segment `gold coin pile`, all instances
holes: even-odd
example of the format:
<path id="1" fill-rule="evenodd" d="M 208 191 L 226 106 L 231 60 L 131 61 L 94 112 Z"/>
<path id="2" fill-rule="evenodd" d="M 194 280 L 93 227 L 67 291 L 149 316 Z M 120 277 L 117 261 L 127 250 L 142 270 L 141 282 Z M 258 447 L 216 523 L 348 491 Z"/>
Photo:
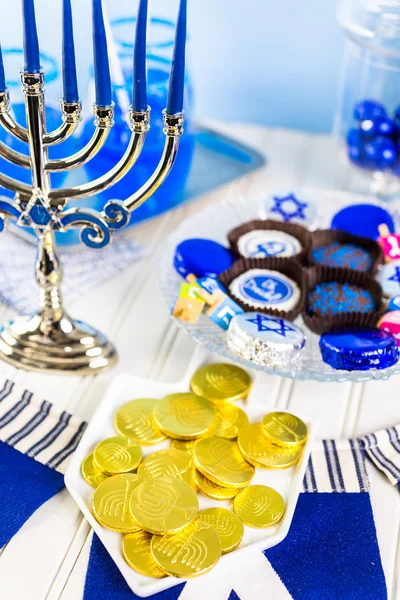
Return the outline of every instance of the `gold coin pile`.
<path id="1" fill-rule="evenodd" d="M 295 416 L 284 412 L 268 413 L 260 423 L 250 424 L 246 413 L 232 402 L 247 398 L 252 380 L 244 370 L 232 365 L 216 363 L 199 368 L 191 379 L 191 392 L 171 394 L 160 400 L 145 398 L 133 400 L 123 405 L 115 414 L 114 423 L 117 435 L 100 442 L 82 464 L 82 476 L 95 490 L 92 501 L 92 513 L 102 526 L 124 534 L 122 552 L 127 564 L 140 574 L 157 578 L 169 575 L 182 578 L 196 577 L 212 569 L 223 554 L 233 551 L 241 543 L 245 526 L 260 528 L 272 526 L 281 521 L 285 509 L 284 500 L 278 492 L 264 485 L 250 485 L 257 468 L 280 469 L 289 467 L 298 461 L 307 437 L 307 426 Z M 199 510 L 198 492 L 217 501 L 232 501 L 233 510 L 217 507 Z M 170 447 L 154 451 L 143 458 L 142 449 L 165 441 L 170 438 Z"/>

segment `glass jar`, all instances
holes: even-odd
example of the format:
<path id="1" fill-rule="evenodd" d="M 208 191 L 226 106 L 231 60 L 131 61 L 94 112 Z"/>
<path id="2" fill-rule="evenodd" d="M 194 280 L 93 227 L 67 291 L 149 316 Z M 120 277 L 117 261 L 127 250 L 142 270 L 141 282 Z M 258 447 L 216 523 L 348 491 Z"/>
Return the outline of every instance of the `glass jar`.
<path id="1" fill-rule="evenodd" d="M 340 0 L 338 12 L 339 23 L 344 27 L 347 37 L 342 79 L 341 97 L 335 127 L 341 141 L 343 152 L 348 162 L 369 178 L 370 191 L 383 198 L 392 196 L 400 192 L 400 0 Z"/>

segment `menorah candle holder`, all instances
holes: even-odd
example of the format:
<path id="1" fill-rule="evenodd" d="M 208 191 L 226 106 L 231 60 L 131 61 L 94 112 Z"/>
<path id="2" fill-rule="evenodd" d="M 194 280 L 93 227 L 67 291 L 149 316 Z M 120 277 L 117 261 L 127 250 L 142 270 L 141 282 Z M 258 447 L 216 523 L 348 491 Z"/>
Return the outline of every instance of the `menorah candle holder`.
<path id="1" fill-rule="evenodd" d="M 113 125 L 114 107 L 94 105 L 95 128 L 92 138 L 83 149 L 70 156 L 55 160 L 48 158 L 48 148 L 65 140 L 73 133 L 81 119 L 81 102 L 61 102 L 62 124 L 55 130 L 47 133 L 45 121 L 44 72 L 30 73 L 24 70 L 21 75 L 28 127 L 22 127 L 12 118 L 8 90 L 0 92 L 0 124 L 10 134 L 28 144 L 29 156 L 20 153 L 0 142 L 0 156 L 13 163 L 31 171 L 32 185 L 26 184 L 0 173 L 0 185 L 16 193 L 13 200 L 0 196 L 0 232 L 8 220 L 14 220 L 19 227 L 33 227 L 38 239 L 38 255 L 36 263 L 36 278 L 39 288 L 39 310 L 36 314 L 18 317 L 6 323 L 0 330 L 0 358 L 14 365 L 28 370 L 84 374 L 93 373 L 113 365 L 118 360 L 115 348 L 104 335 L 85 323 L 71 318 L 64 309 L 61 295 L 62 270 L 56 247 L 54 232 L 65 232 L 72 228 L 80 228 L 81 241 L 90 248 L 104 248 L 111 240 L 114 232 L 121 229 L 128 223 L 130 213 L 147 200 L 165 180 L 173 165 L 177 155 L 180 137 L 183 133 L 184 113 L 169 114 L 164 110 L 164 132 L 166 139 L 160 163 L 151 177 L 139 190 L 124 201 L 110 200 L 101 212 L 89 209 L 67 208 L 68 202 L 100 193 L 119 181 L 134 165 L 140 155 L 150 123 L 150 108 L 141 112 L 130 110 L 129 123 L 132 134 L 124 156 L 111 170 L 99 178 L 76 187 L 52 189 L 49 174 L 58 171 L 68 171 L 83 165 L 96 155 L 105 142 Z"/>

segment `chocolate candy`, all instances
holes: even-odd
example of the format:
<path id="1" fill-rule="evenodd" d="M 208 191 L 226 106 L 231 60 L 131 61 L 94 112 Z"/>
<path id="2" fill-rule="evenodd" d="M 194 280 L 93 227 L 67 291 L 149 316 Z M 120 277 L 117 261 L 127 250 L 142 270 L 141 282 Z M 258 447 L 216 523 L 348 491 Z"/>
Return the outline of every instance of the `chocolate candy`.
<path id="1" fill-rule="evenodd" d="M 215 241 L 201 238 L 192 238 L 183 241 L 176 248 L 174 259 L 174 266 L 178 273 L 185 278 L 192 273 L 197 277 L 211 277 L 215 278 L 233 264 L 234 258 L 231 251 Z"/>
<path id="2" fill-rule="evenodd" d="M 378 327 L 382 330 L 389 333 L 393 335 L 396 340 L 398 345 L 400 345 L 400 310 L 394 310 L 394 311 L 386 313 L 378 323 Z"/>
<path id="3" fill-rule="evenodd" d="M 320 347 L 323 360 L 328 364 L 335 369 L 346 370 L 359 370 L 382 369 L 387 368 L 396 364 L 399 358 L 399 351 L 396 340 L 391 334 L 379 329 L 372 328 L 360 329 L 347 328 L 340 330 L 336 330 L 323 334 L 320 339 Z"/>
<path id="4" fill-rule="evenodd" d="M 376 240 L 379 236 L 379 226 L 385 223 L 391 233 L 395 233 L 395 227 L 393 219 L 388 211 L 378 206 L 364 203 L 366 204 L 356 204 L 348 206 L 337 212 L 332 219 L 331 228 L 345 231 L 354 235 L 358 235 L 362 237 L 369 237 Z"/>
<path id="5" fill-rule="evenodd" d="M 333 267 L 337 266 L 350 268 L 355 270 L 368 271 L 373 263 L 369 252 L 366 250 L 354 244 L 343 244 L 338 242 L 334 242 L 331 244 L 317 248 L 312 251 L 312 258 L 315 263 Z"/>
<path id="6" fill-rule="evenodd" d="M 357 103 L 354 109 L 354 118 L 359 121 L 374 120 L 386 117 L 387 115 L 385 107 L 381 103 L 374 100 L 369 100 L 367 99 Z"/>
<path id="7" fill-rule="evenodd" d="M 307 313 L 321 316 L 327 316 L 352 312 L 366 313 L 375 309 L 375 301 L 370 292 L 367 290 L 352 284 L 336 282 L 323 282 L 318 284 L 308 293 L 307 300 Z"/>
<path id="8" fill-rule="evenodd" d="M 229 286 L 230 292 L 234 298 L 245 303 L 254 308 L 273 309 L 286 312 L 294 309 L 300 298 L 300 288 L 294 281 L 282 273 L 267 269 L 261 269 L 255 268 L 244 272 L 234 279 Z"/>
<path id="9" fill-rule="evenodd" d="M 247 232 L 238 239 L 237 244 L 238 251 L 241 256 L 249 258 L 284 257 L 290 257 L 294 256 L 300 252 L 302 247 L 298 239 L 291 235 L 285 232 L 277 230 L 256 230 L 258 229 Z"/>
<path id="10" fill-rule="evenodd" d="M 257 312 L 248 312 L 234 318 L 231 322 L 228 332 L 228 345 L 231 350 L 250 361 L 267 366 L 289 364 L 298 358 L 306 342 L 305 337 L 301 329 L 292 323 L 281 318 L 277 318 Z"/>

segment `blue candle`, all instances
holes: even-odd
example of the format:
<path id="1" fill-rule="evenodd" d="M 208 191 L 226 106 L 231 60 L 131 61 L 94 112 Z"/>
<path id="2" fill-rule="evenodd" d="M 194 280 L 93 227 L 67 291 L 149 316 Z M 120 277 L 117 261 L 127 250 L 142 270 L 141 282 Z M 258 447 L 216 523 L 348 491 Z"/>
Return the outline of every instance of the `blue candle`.
<path id="1" fill-rule="evenodd" d="M 106 35 L 101 0 L 93 0 L 93 41 L 94 63 L 94 73 L 96 96 L 96 103 L 100 106 L 109 106 L 112 101 L 112 95 L 110 71 L 109 65 Z"/>
<path id="2" fill-rule="evenodd" d="M 140 0 L 136 29 L 134 52 L 133 96 L 133 109 L 138 112 L 146 111 L 147 109 L 146 52 L 147 17 L 148 9 L 148 0 Z"/>
<path id="3" fill-rule="evenodd" d="M 75 51 L 74 45 L 73 28 L 71 4 L 70 0 L 63 0 L 63 36 L 62 47 L 63 69 L 63 79 L 64 101 L 70 103 L 77 102 L 79 99 L 76 70 Z"/>
<path id="4" fill-rule="evenodd" d="M 171 73 L 170 79 L 169 90 L 167 105 L 167 113 L 171 115 L 181 113 L 183 109 L 184 91 L 185 67 L 185 52 L 186 40 L 187 18 L 187 0 L 181 0 L 177 26 Z"/>
<path id="5" fill-rule="evenodd" d="M 40 71 L 40 65 L 39 48 L 36 25 L 35 12 L 34 4 L 33 0 L 23 0 L 23 32 L 24 42 L 23 40 L 25 62 L 24 69 L 29 73 L 36 73 Z"/>
<path id="6" fill-rule="evenodd" d="M 0 92 L 4 92 L 7 88 L 5 78 L 5 74 L 3 60 L 1 48 L 1 45 L 0 48 Z"/>

